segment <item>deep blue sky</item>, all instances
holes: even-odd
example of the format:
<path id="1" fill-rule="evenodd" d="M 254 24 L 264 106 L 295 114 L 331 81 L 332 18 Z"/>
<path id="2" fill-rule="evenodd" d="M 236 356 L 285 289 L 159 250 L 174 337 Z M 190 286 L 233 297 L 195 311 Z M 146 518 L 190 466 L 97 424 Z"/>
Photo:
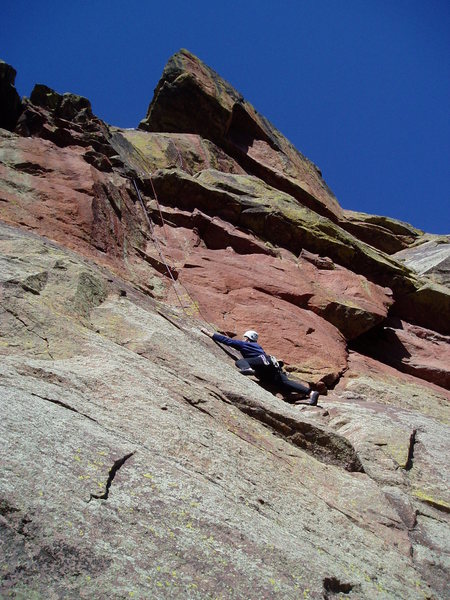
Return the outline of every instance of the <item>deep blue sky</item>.
<path id="1" fill-rule="evenodd" d="M 185 46 L 230 82 L 304 154 L 316 163 L 344 208 L 392 216 L 432 233 L 450 233 L 450 3 L 446 0 L 228 0 L 224 2 L 200 0 L 79 0 L 75 2 L 5 0 L 0 21 L 0 57 L 18 70 L 16 85 L 21 95 L 29 95 L 34 83 L 43 83 L 61 92 L 70 91 L 90 98 L 95 113 L 110 124 L 133 128 L 143 118 L 168 57 Z"/>

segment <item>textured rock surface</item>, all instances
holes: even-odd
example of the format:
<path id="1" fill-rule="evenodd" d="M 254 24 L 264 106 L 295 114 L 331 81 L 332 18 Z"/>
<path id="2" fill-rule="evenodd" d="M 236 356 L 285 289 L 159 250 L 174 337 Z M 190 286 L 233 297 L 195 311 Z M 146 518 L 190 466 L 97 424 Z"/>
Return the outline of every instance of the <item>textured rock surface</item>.
<path id="1" fill-rule="evenodd" d="M 421 275 L 427 276 L 436 283 L 450 286 L 450 236 L 433 236 L 433 238 L 425 241 L 419 245 L 397 252 L 395 257 L 401 261 Z"/>
<path id="2" fill-rule="evenodd" d="M 291 599 L 375 598 L 442 599 L 447 595 L 449 564 L 449 361 L 449 288 L 413 264 L 407 265 L 383 252 L 426 250 L 428 236 L 392 219 L 343 212 L 315 168 L 226 83 L 189 53 L 181 52 L 168 63 L 143 127 L 152 131 L 113 129 L 94 116 L 88 100 L 37 85 L 28 101 L 24 98 L 15 132 L 0 130 L 0 529 L 0 596 L 18 598 L 268 598 Z M 237 372 L 231 357 L 199 331 L 206 322 L 231 336 L 255 326 L 267 351 L 285 360 L 291 374 L 323 391 L 317 407 L 285 401 Z M 195 102 L 204 108 L 201 120 L 190 110 Z"/>
<path id="3" fill-rule="evenodd" d="M 437 384 L 450 390 L 450 337 L 441 335 L 429 330 L 416 326 L 411 325 L 398 319 L 391 318 L 386 320 L 382 326 L 373 330 L 359 339 L 356 345 L 359 349 L 364 348 L 370 355 L 400 370 Z"/>
<path id="4" fill-rule="evenodd" d="M 51 243 L 10 228 L 1 227 L 2 281 L 2 418 L 2 507 L 3 593 L 30 597 L 54 594 L 69 597 L 123 597 L 131 593 L 141 597 L 246 597 L 323 597 L 328 586 L 350 591 L 352 597 L 431 597 L 442 589 L 438 576 L 444 557 L 427 536 L 435 521 L 445 528 L 448 500 L 442 451 L 448 443 L 440 416 L 448 415 L 444 392 L 430 392 L 416 378 L 410 387 L 432 396 L 438 414 L 423 416 L 417 412 L 367 399 L 355 391 L 329 395 L 324 409 L 291 407 L 238 374 L 216 346 L 198 333 L 197 325 L 130 289 L 129 285 Z M 411 466 L 411 434 L 417 429 L 416 448 Z M 424 559 L 413 559 L 420 549 Z"/>
<path id="5" fill-rule="evenodd" d="M 341 221 L 341 226 L 348 231 L 360 239 L 384 252 L 388 254 L 394 254 L 411 245 L 423 236 L 423 232 L 404 222 L 383 216 L 371 215 L 364 213 L 346 210 L 344 211 L 345 221 Z"/>

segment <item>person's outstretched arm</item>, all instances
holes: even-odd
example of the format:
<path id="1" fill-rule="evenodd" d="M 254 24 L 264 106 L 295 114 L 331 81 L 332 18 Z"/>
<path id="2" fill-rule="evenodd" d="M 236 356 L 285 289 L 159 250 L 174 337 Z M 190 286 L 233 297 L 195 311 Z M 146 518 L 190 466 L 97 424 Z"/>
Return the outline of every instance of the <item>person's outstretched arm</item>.
<path id="1" fill-rule="evenodd" d="M 220 334 L 216 333 L 212 333 L 205 328 L 201 328 L 202 333 L 209 336 L 215 341 L 233 347 L 237 349 L 241 349 L 246 343 L 246 342 L 240 340 L 236 340 Z"/>

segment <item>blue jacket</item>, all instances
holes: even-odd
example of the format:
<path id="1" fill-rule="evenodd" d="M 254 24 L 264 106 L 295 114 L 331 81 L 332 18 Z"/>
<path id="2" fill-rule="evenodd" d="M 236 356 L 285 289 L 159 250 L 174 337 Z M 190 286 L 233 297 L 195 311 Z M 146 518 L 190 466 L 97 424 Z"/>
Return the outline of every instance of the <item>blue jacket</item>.
<path id="1" fill-rule="evenodd" d="M 265 353 L 263 349 L 260 345 L 255 342 L 237 340 L 215 333 L 214 332 L 212 339 L 226 345 L 230 346 L 239 350 L 244 358 L 255 358 Z"/>

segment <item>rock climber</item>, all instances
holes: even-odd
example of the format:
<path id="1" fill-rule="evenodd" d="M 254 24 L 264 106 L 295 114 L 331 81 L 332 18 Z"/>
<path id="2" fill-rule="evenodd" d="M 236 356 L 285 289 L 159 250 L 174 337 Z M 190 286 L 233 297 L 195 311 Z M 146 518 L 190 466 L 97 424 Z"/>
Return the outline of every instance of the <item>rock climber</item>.
<path id="1" fill-rule="evenodd" d="M 316 406 L 318 401 L 319 393 L 300 383 L 290 380 L 282 368 L 282 365 L 271 356 L 267 355 L 262 347 L 257 343 L 258 337 L 258 332 L 251 330 L 246 331 L 243 336 L 243 340 L 238 340 L 216 333 L 211 334 L 207 329 L 202 328 L 201 331 L 219 343 L 235 348 L 242 354 L 243 358 L 236 361 L 235 363 L 243 375 L 254 375 L 263 382 L 272 383 L 287 391 L 292 391 L 307 395 L 309 398 L 309 405 Z"/>

